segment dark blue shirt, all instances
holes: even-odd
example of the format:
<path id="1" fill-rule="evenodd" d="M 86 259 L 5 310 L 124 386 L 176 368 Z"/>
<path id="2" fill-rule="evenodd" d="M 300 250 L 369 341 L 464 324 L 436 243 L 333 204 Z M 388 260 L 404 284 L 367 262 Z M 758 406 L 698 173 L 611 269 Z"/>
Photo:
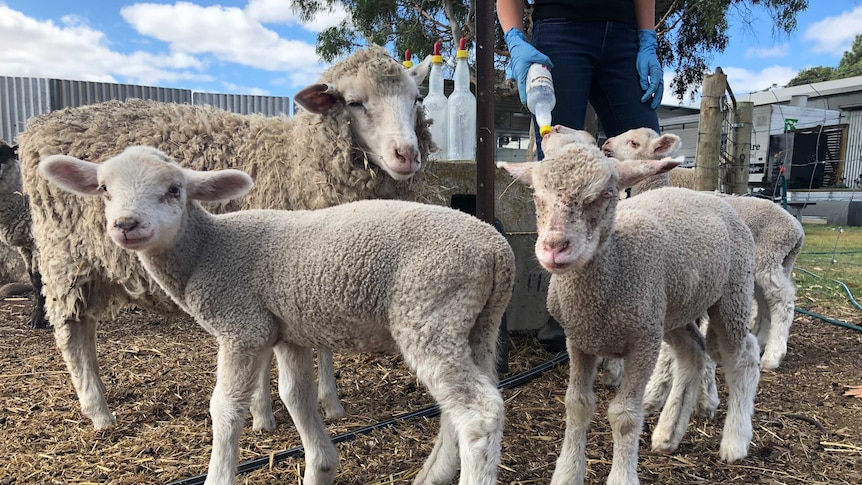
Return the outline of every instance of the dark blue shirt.
<path id="1" fill-rule="evenodd" d="M 534 0 L 534 10 L 532 16 L 533 20 L 553 18 L 565 18 L 569 20 L 583 22 L 597 22 L 612 21 L 632 24 L 636 24 L 636 18 L 633 0 Z"/>

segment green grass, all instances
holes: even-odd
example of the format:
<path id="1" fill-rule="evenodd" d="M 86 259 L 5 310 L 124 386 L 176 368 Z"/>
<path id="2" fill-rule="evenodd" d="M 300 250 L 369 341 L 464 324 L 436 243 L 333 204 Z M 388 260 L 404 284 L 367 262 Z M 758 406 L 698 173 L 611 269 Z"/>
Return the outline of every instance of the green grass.
<path id="1" fill-rule="evenodd" d="M 833 318 L 848 319 L 858 321 L 862 318 L 862 312 L 850 302 L 845 289 L 833 280 L 844 283 L 858 302 L 862 305 L 862 227 L 848 227 L 817 224 L 804 224 L 806 238 L 803 248 L 796 262 L 796 268 L 813 273 L 818 276 L 813 276 L 803 271 L 794 271 L 794 279 L 797 285 L 797 306 L 808 309 L 816 308 Z"/>

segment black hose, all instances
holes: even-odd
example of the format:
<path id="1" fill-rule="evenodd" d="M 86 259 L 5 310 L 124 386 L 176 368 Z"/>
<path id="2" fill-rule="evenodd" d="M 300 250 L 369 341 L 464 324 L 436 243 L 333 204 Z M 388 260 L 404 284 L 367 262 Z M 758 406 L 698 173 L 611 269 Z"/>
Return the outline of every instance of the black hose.
<path id="1" fill-rule="evenodd" d="M 400 422 L 415 418 L 426 418 L 438 416 L 440 412 L 438 405 L 433 405 L 418 410 L 398 415 L 389 419 L 375 424 L 337 435 L 331 439 L 334 444 L 351 441 L 360 436 L 368 434 L 375 430 L 393 426 Z M 566 352 L 562 352 L 552 359 L 519 374 L 501 380 L 498 385 L 498 389 L 508 389 L 520 386 L 534 379 L 568 361 L 569 357 Z M 267 457 L 258 458 L 238 464 L 237 475 L 245 474 L 285 460 L 290 458 L 304 456 L 304 446 L 298 446 L 293 448 L 275 453 Z M 206 473 L 181 480 L 171 482 L 167 485 L 200 485 L 205 482 Z"/>

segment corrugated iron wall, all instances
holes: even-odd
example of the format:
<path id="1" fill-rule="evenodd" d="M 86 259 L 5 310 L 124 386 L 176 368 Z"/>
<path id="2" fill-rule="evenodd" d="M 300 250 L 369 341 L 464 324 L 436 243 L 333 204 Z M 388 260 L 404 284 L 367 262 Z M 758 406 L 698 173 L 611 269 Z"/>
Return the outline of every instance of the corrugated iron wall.
<path id="1" fill-rule="evenodd" d="M 51 99 L 51 110 L 57 110 L 72 107 L 77 107 L 112 100 L 123 100 L 134 98 L 154 100 L 162 102 L 170 102 L 192 104 L 192 94 L 190 90 L 123 84 L 83 81 L 50 79 Z"/>
<path id="2" fill-rule="evenodd" d="M 198 105 L 210 105 L 225 110 L 241 114 L 261 114 L 267 116 L 290 116 L 290 98 L 286 97 L 213 93 L 193 92 L 193 104 Z"/>
<path id="3" fill-rule="evenodd" d="M 148 99 L 158 101 L 202 105 L 210 105 L 232 112 L 243 114 L 257 113 L 267 116 L 291 116 L 289 97 L 191 92 L 191 90 L 114 83 L 36 78 L 0 76 L 0 136 L 11 144 L 26 127 L 26 123 L 29 118 L 54 110 L 80 106 L 112 100 L 124 100 L 132 98 Z"/>
<path id="4" fill-rule="evenodd" d="M 844 170 L 843 176 L 847 187 L 862 188 L 862 110 L 844 111 L 843 116 L 848 125 L 848 130 Z"/>
<path id="5" fill-rule="evenodd" d="M 28 118 L 50 111 L 50 103 L 49 80 L 42 78 L 16 77 L 6 77 L 0 76 L 0 138 L 12 144 L 17 138 L 18 134 L 24 131 Z"/>

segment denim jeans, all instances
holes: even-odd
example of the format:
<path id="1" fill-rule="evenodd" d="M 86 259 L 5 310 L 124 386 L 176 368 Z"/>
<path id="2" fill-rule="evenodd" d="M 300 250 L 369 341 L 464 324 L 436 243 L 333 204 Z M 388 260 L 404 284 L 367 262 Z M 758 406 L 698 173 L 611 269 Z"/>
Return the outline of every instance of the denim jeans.
<path id="1" fill-rule="evenodd" d="M 537 20 L 533 26 L 532 43 L 538 50 L 548 56 L 554 64 L 552 72 L 556 98 L 556 104 L 552 114 L 553 123 L 583 130 L 588 100 L 592 104 L 607 136 L 615 136 L 632 128 L 647 127 L 660 131 L 656 111 L 650 108 L 650 102 L 642 103 L 640 99 L 644 92 L 640 86 L 636 65 L 636 59 L 639 47 L 638 30 L 636 25 L 616 22 L 578 22 L 562 18 Z M 541 140 L 537 140 L 539 158 L 542 159 Z"/>

